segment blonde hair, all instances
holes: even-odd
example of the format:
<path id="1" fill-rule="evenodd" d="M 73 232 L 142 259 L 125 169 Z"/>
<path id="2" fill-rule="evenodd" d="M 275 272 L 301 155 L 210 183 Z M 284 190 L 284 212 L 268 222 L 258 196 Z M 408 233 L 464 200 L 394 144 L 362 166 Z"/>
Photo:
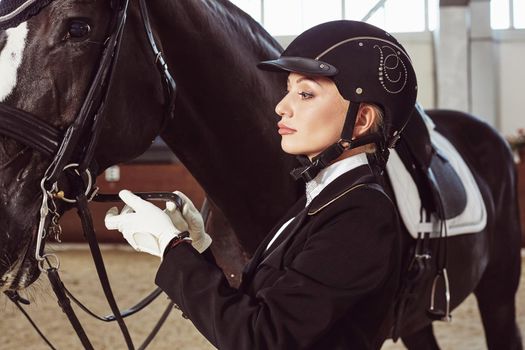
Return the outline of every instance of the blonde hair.
<path id="1" fill-rule="evenodd" d="M 369 134 L 372 133 L 377 133 L 382 134 L 382 130 L 384 127 L 384 113 L 382 109 L 377 105 L 372 103 L 362 103 L 364 104 L 372 109 L 375 113 L 376 117 L 373 124 L 370 128 L 367 133 Z M 365 152 L 368 153 L 375 153 L 376 151 L 376 145 L 373 143 L 364 146 Z"/>

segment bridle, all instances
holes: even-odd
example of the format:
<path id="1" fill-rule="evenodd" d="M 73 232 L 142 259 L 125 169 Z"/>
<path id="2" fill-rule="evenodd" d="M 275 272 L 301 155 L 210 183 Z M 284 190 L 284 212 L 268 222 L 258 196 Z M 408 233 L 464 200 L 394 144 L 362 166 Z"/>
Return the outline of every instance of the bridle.
<path id="1" fill-rule="evenodd" d="M 114 194 L 100 194 L 93 180 L 93 176 L 98 170 L 94 155 L 104 120 L 106 100 L 111 87 L 113 74 L 118 58 L 130 0 L 111 0 L 111 6 L 114 12 L 108 36 L 105 42 L 98 69 L 78 114 L 74 121 L 64 133 L 28 112 L 0 103 L 0 134 L 13 139 L 53 159 L 41 180 L 42 200 L 39 225 L 37 233 L 33 238 L 36 242 L 35 257 L 41 271 L 47 275 L 61 307 L 69 319 L 85 349 L 94 349 L 71 306 L 71 300 L 93 317 L 106 322 L 117 321 L 129 350 L 135 348 L 126 325 L 123 319 L 139 311 L 151 303 L 162 291 L 157 288 L 137 304 L 125 311 L 120 311 L 113 296 L 94 229 L 88 204 L 91 200 L 100 202 L 119 201 L 119 197 Z M 59 265 L 58 257 L 53 254 L 44 254 L 42 243 L 50 233 L 58 237 L 61 229 L 58 223 L 59 216 L 54 200 L 63 200 L 76 206 L 80 216 L 84 233 L 88 242 L 98 275 L 107 300 L 113 314 L 105 316 L 98 316 L 92 312 L 70 293 L 61 281 L 58 273 Z M 145 0 L 139 0 L 140 9 L 145 31 L 163 81 L 166 97 L 166 110 L 162 130 L 172 115 L 175 99 L 176 85 L 153 35 Z M 7 291 L 6 294 L 19 308 L 50 348 L 55 349 L 20 305 L 30 303 L 15 291 Z M 171 193 L 137 193 L 143 199 L 173 201 L 179 208 L 183 205 L 181 198 Z M 144 349 L 154 337 L 175 305 L 171 301 L 154 328 L 139 349 Z M 58 187 L 58 179 L 65 174 L 71 185 L 72 198 L 68 198 Z"/>

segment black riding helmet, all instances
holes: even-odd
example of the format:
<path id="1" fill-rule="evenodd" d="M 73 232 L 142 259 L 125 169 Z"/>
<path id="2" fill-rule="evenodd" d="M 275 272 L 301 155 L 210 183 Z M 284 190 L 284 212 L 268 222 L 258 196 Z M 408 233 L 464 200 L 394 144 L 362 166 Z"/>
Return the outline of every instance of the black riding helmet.
<path id="1" fill-rule="evenodd" d="M 346 149 L 353 148 L 370 143 L 376 143 L 379 152 L 388 155 L 387 147 L 393 147 L 407 122 L 415 105 L 417 90 L 416 76 L 409 57 L 402 45 L 388 33 L 379 28 L 364 22 L 343 20 L 320 24 L 304 32 L 291 43 L 278 59 L 260 62 L 257 67 L 264 70 L 282 72 L 295 72 L 310 76 L 324 76 L 333 79 L 341 95 L 350 102 L 340 141 L 330 147 L 304 166 L 300 172 L 292 175 L 310 180 L 322 169 L 327 166 Z M 384 111 L 384 129 L 378 133 L 366 135 L 355 140 L 351 141 L 360 102 L 374 103 Z M 304 156 L 301 160 L 304 165 Z"/>

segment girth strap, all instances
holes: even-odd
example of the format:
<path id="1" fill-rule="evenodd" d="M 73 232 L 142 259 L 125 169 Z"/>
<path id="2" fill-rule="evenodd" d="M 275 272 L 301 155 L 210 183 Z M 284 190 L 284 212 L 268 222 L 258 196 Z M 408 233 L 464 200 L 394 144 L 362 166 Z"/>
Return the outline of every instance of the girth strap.
<path id="1" fill-rule="evenodd" d="M 18 109 L 8 106 L 4 104 L 0 104 L 0 135 L 5 135 L 49 156 L 56 154 L 61 136 L 60 131 L 47 124 L 42 120 L 33 115 Z"/>

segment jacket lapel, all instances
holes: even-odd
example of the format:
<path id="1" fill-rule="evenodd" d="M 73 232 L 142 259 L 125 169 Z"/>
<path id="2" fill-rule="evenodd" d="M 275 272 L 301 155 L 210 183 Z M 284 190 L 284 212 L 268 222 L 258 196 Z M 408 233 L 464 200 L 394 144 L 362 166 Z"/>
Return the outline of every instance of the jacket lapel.
<path id="1" fill-rule="evenodd" d="M 308 207 L 304 208 L 305 202 L 305 196 L 298 200 L 283 218 L 271 231 L 260 244 L 257 249 L 252 258 L 244 270 L 240 289 L 250 283 L 257 268 L 261 263 L 281 251 L 303 225 L 306 219 L 312 212 L 316 213 L 324 208 L 351 188 L 360 183 L 373 182 L 374 178 L 372 171 L 368 165 L 364 165 L 356 168 L 341 175 L 320 192 L 318 196 L 314 198 Z M 281 234 L 281 239 L 277 239 L 272 245 L 266 253 L 266 247 L 276 233 L 288 220 L 294 216 L 296 217 Z"/>
<path id="2" fill-rule="evenodd" d="M 289 225 L 281 234 L 281 235 L 272 245 L 269 249 L 264 251 L 262 255 L 262 258 L 258 265 L 265 261 L 278 251 L 282 251 L 283 249 L 295 234 L 304 224 L 305 220 L 308 216 L 308 207 L 303 209 Z"/>
<path id="3" fill-rule="evenodd" d="M 288 243 L 298 231 L 302 228 L 307 217 L 319 211 L 343 195 L 350 189 L 360 184 L 374 182 L 375 178 L 368 164 L 354 169 L 340 176 L 322 190 L 312 201 L 309 206 L 303 209 L 284 231 L 281 235 L 272 245 L 267 251 L 263 250 L 262 258 L 258 265 L 269 259 L 274 255 L 287 249 Z"/>
<path id="4" fill-rule="evenodd" d="M 282 226 L 285 223 L 293 217 L 297 216 L 297 215 L 304 207 L 306 201 L 306 197 L 302 196 L 273 228 L 269 233 L 263 240 L 259 245 L 248 264 L 244 269 L 243 274 L 243 278 L 241 282 L 243 285 L 251 279 L 265 251 L 268 244 L 277 232 Z M 284 230 L 287 231 L 288 228 Z M 280 233 L 284 234 L 285 232 Z"/>

